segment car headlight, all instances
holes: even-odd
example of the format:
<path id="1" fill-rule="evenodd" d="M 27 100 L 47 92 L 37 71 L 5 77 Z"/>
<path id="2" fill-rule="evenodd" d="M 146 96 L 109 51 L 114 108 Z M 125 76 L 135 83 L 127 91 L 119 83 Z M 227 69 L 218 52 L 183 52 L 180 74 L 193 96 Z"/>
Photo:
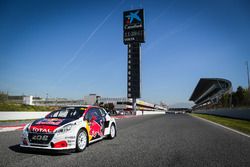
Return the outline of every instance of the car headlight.
<path id="1" fill-rule="evenodd" d="M 54 132 L 58 134 L 59 134 L 67 132 L 71 130 L 73 126 L 73 124 L 70 124 L 66 125 L 59 129 Z"/>
<path id="2" fill-rule="evenodd" d="M 27 123 L 23 129 L 23 132 L 28 132 L 28 129 L 31 123 L 28 123 L 28 125 Z"/>

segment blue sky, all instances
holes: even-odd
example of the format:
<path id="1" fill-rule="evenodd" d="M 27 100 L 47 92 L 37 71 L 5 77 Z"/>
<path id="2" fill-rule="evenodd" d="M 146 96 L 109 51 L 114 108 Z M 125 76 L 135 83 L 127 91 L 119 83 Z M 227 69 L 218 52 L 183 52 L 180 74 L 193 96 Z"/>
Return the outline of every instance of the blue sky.
<path id="1" fill-rule="evenodd" d="M 159 0 L 155 1 L 143 0 L 132 0 L 78 1 L 70 0 L 66 1 L 58 0 L 16 0 L 7 1 L 0 0 L 0 90 L 7 91 L 11 94 L 20 94 L 33 95 L 45 97 L 47 92 L 50 97 L 65 97 L 75 99 L 79 99 L 90 93 L 95 93 L 107 97 L 123 97 L 127 95 L 127 47 L 123 43 L 122 13 L 126 10 L 144 8 L 145 12 L 145 42 L 142 46 L 141 76 L 142 80 L 142 99 L 157 103 L 162 100 L 169 104 L 187 102 L 199 79 L 203 77 L 221 77 L 231 81 L 235 90 L 240 85 L 247 88 L 247 77 L 245 61 L 250 61 L 250 1 L 246 0 Z"/>

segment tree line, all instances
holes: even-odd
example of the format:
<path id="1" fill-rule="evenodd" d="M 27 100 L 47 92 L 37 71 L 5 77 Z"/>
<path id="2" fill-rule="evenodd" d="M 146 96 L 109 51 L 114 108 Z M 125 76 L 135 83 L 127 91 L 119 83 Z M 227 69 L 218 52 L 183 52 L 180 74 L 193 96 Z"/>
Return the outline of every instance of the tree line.
<path id="1" fill-rule="evenodd" d="M 8 94 L 4 93 L 5 92 L 0 91 L 0 103 L 3 103 L 8 101 Z"/>
<path id="2" fill-rule="evenodd" d="M 239 86 L 236 91 L 234 91 L 230 94 L 228 93 L 223 95 L 219 101 L 218 105 L 224 108 L 233 107 L 250 107 L 250 89 L 244 88 L 240 86 Z"/>

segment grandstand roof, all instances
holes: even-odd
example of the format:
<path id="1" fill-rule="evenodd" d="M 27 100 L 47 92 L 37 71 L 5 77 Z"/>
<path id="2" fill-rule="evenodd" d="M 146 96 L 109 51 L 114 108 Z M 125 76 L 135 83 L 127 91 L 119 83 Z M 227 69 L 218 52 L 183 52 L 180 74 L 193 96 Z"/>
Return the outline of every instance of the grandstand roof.
<path id="1" fill-rule="evenodd" d="M 231 88 L 231 82 L 228 80 L 220 78 L 201 78 L 198 83 L 193 92 L 189 100 L 195 102 L 195 104 L 198 104 L 203 102 L 207 100 L 207 101 L 212 97 L 219 93 L 225 93 L 225 92 L 230 90 Z"/>

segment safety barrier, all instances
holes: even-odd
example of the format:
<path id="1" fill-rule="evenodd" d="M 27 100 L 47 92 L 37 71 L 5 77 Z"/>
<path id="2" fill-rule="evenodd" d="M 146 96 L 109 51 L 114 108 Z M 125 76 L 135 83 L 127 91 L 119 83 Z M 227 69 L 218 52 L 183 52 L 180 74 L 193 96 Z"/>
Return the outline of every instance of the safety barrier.
<path id="1" fill-rule="evenodd" d="M 49 112 L 33 112 L 17 111 L 7 111 L 9 112 L 5 111 L 7 112 L 0 112 L 0 121 L 7 120 L 19 120 L 32 119 L 36 119 L 45 117 L 48 113 L 51 113 Z"/>
<path id="2" fill-rule="evenodd" d="M 18 111 L 2 111 L 4 112 L 0 112 L 0 121 L 13 120 L 18 120 L 35 119 L 42 118 L 46 116 L 46 115 L 50 113 L 51 112 L 37 112 L 39 111 L 34 112 L 30 111 L 32 112 Z M 143 115 L 162 114 L 165 114 L 165 111 L 143 111 Z M 137 110 L 136 115 L 142 115 L 142 111 L 138 111 Z"/>
<path id="3" fill-rule="evenodd" d="M 148 115 L 161 114 L 165 114 L 165 111 L 136 111 L 136 115 Z"/>
<path id="4" fill-rule="evenodd" d="M 250 120 L 250 109 L 218 109 L 216 110 L 205 110 L 193 111 L 193 113 L 206 114 L 218 116 L 228 117 L 233 118 L 246 120 Z"/>

